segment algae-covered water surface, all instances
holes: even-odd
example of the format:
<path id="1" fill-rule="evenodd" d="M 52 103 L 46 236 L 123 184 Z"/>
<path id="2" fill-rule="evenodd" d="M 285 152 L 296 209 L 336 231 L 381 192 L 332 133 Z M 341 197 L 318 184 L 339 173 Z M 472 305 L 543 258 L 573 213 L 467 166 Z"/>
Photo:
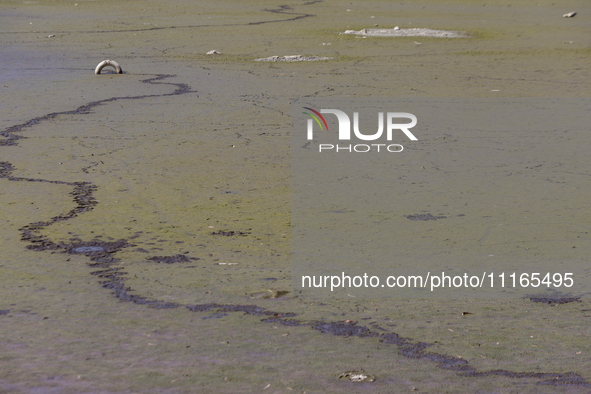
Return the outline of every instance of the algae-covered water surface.
<path id="1" fill-rule="evenodd" d="M 0 215 L 0 391 L 32 393 L 355 392 L 586 392 L 591 390 L 590 303 L 587 295 L 533 289 L 531 297 L 487 298 L 311 298 L 291 291 L 291 197 L 290 162 L 291 103 L 300 98 L 376 97 L 459 98 L 576 98 L 590 95 L 591 7 L 587 2 L 503 1 L 492 4 L 475 0 L 401 2 L 379 1 L 199 1 L 1 1 Z M 506 256 L 588 262 L 590 230 L 587 133 L 561 130 L 562 135 L 528 144 L 522 139 L 485 142 L 497 146 L 505 165 L 520 176 L 491 184 L 483 157 L 468 157 L 475 163 L 468 182 L 458 185 L 463 209 L 452 233 L 462 244 L 497 248 Z M 459 201 L 444 201 L 437 187 L 442 169 L 453 161 L 426 154 L 419 176 L 427 191 L 399 204 L 399 226 L 442 241 L 449 230 L 434 220 L 412 220 L 453 214 Z M 354 36 L 339 33 L 400 26 L 467 32 L 460 38 Z M 254 62 L 260 58 L 297 55 L 330 58 L 318 61 Z M 97 76 L 93 68 L 105 58 L 119 62 L 123 75 L 106 68 Z M 456 153 L 479 147 L 482 138 L 461 140 Z M 542 178 L 537 189 L 522 188 L 519 179 Z M 507 232 L 494 227 L 495 218 L 511 219 Z M 577 10 L 573 19 L 561 16 Z"/>

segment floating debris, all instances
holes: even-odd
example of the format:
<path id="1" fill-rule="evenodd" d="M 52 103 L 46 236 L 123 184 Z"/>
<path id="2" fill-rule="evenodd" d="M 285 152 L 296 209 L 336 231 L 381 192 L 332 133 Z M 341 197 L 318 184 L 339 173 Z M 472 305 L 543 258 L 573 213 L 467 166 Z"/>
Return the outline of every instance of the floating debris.
<path id="1" fill-rule="evenodd" d="M 361 370 L 359 371 L 351 371 L 343 372 L 343 373 L 339 375 L 339 379 L 343 379 L 344 378 L 352 382 L 363 383 L 367 383 L 374 382 L 376 379 L 374 375 L 368 374 Z"/>
<path id="2" fill-rule="evenodd" d="M 335 58 L 333 57 L 307 56 L 294 55 L 288 56 L 273 56 L 265 58 L 254 59 L 254 61 L 261 62 L 293 62 L 312 61 L 316 61 L 331 60 Z"/>
<path id="3" fill-rule="evenodd" d="M 397 26 L 392 29 L 363 29 L 358 31 L 352 30 L 347 30 L 343 33 L 339 34 L 350 34 L 358 36 L 367 37 L 425 37 L 448 38 L 464 38 L 469 36 L 466 32 L 456 31 L 436 30 L 424 28 L 414 28 L 402 29 Z"/>
<path id="4" fill-rule="evenodd" d="M 102 69 L 105 67 L 110 66 L 114 68 L 115 68 L 117 74 L 122 74 L 122 70 L 120 66 L 117 62 L 110 60 L 104 60 L 98 64 L 95 70 L 95 74 L 100 74 Z"/>
<path id="5" fill-rule="evenodd" d="M 575 16 L 576 14 L 577 16 L 577 12 L 569 12 L 571 13 L 567 13 L 562 16 L 566 18 L 571 18 Z"/>
<path id="6" fill-rule="evenodd" d="M 221 53 L 219 51 L 215 50 L 211 50 L 206 53 L 208 55 L 221 55 Z"/>

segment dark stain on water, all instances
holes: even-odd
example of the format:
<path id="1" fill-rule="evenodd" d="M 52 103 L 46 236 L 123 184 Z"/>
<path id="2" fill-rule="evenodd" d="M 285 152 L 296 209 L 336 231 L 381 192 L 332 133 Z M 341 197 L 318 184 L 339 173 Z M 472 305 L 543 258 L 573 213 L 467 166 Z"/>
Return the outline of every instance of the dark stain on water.
<path id="1" fill-rule="evenodd" d="M 518 372 L 504 370 L 478 371 L 474 367 L 470 366 L 468 361 L 457 357 L 426 351 L 433 344 L 422 342 L 414 342 L 410 339 L 404 338 L 393 332 L 389 333 L 373 333 L 370 328 L 356 325 L 356 323 L 336 322 L 329 323 L 323 322 L 316 322 L 311 324 L 313 328 L 323 333 L 348 337 L 352 336 L 359 337 L 378 338 L 381 343 L 397 346 L 400 355 L 409 358 L 426 360 L 437 364 L 438 368 L 459 372 L 461 376 L 471 377 L 498 376 L 521 379 L 534 379 L 539 380 L 536 384 L 559 386 L 575 385 L 580 387 L 591 388 L 591 384 L 578 374 L 569 372 L 563 373 L 540 373 Z M 272 323 L 277 323 L 277 319 L 273 319 Z"/>
<path id="2" fill-rule="evenodd" d="M 280 14 L 291 15 L 296 15 L 290 19 L 282 20 L 278 20 L 255 22 L 251 22 L 246 25 L 259 25 L 268 23 L 283 22 L 290 21 L 294 21 L 315 16 L 315 15 L 311 14 L 297 13 L 293 12 L 293 8 L 287 5 L 281 5 L 275 9 L 264 9 L 263 11 Z M 316 0 L 314 1 L 310 1 L 303 4 L 304 5 L 311 5 L 321 1 Z"/>
<path id="3" fill-rule="evenodd" d="M 306 326 L 311 325 L 295 319 L 286 319 L 281 316 L 283 315 L 278 314 L 278 316 L 276 316 L 269 318 L 261 320 L 263 322 L 268 323 L 279 324 L 285 326 L 291 327 L 302 326 Z"/>
<path id="4" fill-rule="evenodd" d="M 245 236 L 249 234 L 250 234 L 250 232 L 232 231 L 227 231 L 219 230 L 221 231 L 213 232 L 212 231 L 211 235 L 217 235 L 229 237 L 234 236 Z"/>
<path id="5" fill-rule="evenodd" d="M 410 220 L 417 221 L 425 221 L 443 219 L 447 218 L 448 217 L 442 215 L 438 216 L 435 216 L 430 213 L 425 213 L 427 214 L 419 214 L 405 215 L 406 218 Z"/>
<path id="6" fill-rule="evenodd" d="M 479 372 L 475 372 L 460 374 L 463 376 L 473 377 L 494 376 L 499 376 L 522 379 L 537 379 L 541 380 L 537 384 L 545 385 L 560 386 L 574 385 L 580 387 L 591 388 L 591 384 L 585 381 L 585 379 L 579 375 L 574 373 L 539 373 L 523 372 L 519 373 L 503 370 L 491 370 L 493 371 Z"/>
<path id="7" fill-rule="evenodd" d="M 312 328 L 319 331 L 323 333 L 329 333 L 336 336 L 342 336 L 349 337 L 353 336 L 358 337 L 373 337 L 378 336 L 373 333 L 366 327 L 362 326 L 358 326 L 354 323 L 324 322 L 320 321 L 312 324 Z"/>
<path id="8" fill-rule="evenodd" d="M 186 255 L 179 254 L 175 254 L 177 255 L 169 256 L 154 256 L 146 259 L 148 260 L 159 263 L 171 264 L 178 263 L 189 262 L 195 260 L 199 260 L 199 258 L 191 257 L 190 257 Z"/>
<path id="9" fill-rule="evenodd" d="M 165 82 L 157 82 L 167 78 L 174 77 L 174 75 L 158 74 L 154 77 L 150 78 L 141 81 L 141 82 L 151 84 L 163 84 L 175 86 L 176 90 L 170 93 L 133 96 L 114 97 L 96 101 L 85 104 L 73 110 L 50 113 L 43 116 L 34 118 L 24 123 L 9 127 L 0 133 L 5 139 L 0 141 L 0 146 L 15 145 L 19 139 L 27 138 L 19 134 L 24 130 L 42 122 L 53 119 L 61 115 L 80 115 L 89 114 L 93 108 L 110 102 L 121 100 L 134 100 L 157 97 L 161 97 L 178 95 L 190 93 L 194 93 L 188 84 Z M 23 178 L 18 180 L 36 181 L 69 184 L 68 182 L 37 180 Z"/>
<path id="10" fill-rule="evenodd" d="M 201 319 L 216 319 L 224 317 L 228 315 L 227 313 L 214 313 L 214 314 L 206 316 L 201 317 Z"/>
<path id="11" fill-rule="evenodd" d="M 575 302 L 581 302 L 580 299 L 582 297 L 564 297 L 558 296 L 558 297 L 536 296 L 531 296 L 533 297 L 529 297 L 529 298 L 532 302 L 541 303 L 552 305 L 563 304 Z"/>
<path id="12" fill-rule="evenodd" d="M 112 242 L 108 242 L 99 240 L 91 240 L 93 241 L 71 243 L 69 244 L 59 244 L 59 249 L 64 249 L 65 253 L 76 254 L 83 254 L 87 256 L 103 256 L 117 252 L 124 248 L 131 246 L 126 240 L 121 240 Z"/>
<path id="13" fill-rule="evenodd" d="M 79 246 L 79 247 L 72 249 L 72 253 L 80 253 L 99 252 L 103 252 L 105 249 L 104 250 L 102 246 Z"/>
<path id="14" fill-rule="evenodd" d="M 351 321 L 337 322 L 316 321 L 308 322 L 294 319 L 297 314 L 271 311 L 256 305 L 233 305 L 212 303 L 195 305 L 188 305 L 152 299 L 134 293 L 133 289 L 125 285 L 127 271 L 115 266 L 120 260 L 114 255 L 124 248 L 134 246 L 127 240 L 115 240 L 107 242 L 96 239 L 88 241 L 83 241 L 76 238 L 69 243 L 55 242 L 39 233 L 42 229 L 53 224 L 73 218 L 82 213 L 92 210 L 98 203 L 92 195 L 98 187 L 88 182 L 73 182 L 15 177 L 11 175 L 14 168 L 9 162 L 0 162 L 0 177 L 9 181 L 42 182 L 67 185 L 73 188 L 71 195 L 76 207 L 66 213 L 53 217 L 48 220 L 31 223 L 20 228 L 21 240 L 27 243 L 27 248 L 36 251 L 44 251 L 48 250 L 71 254 L 82 254 L 90 258 L 89 266 L 96 269 L 90 273 L 99 277 L 101 286 L 110 290 L 117 299 L 158 309 L 169 309 L 183 307 L 195 313 L 212 312 L 203 319 L 222 318 L 231 313 L 242 313 L 248 315 L 265 317 L 261 321 L 266 323 L 279 324 L 290 327 L 307 326 L 324 334 L 342 337 L 355 337 L 379 340 L 382 344 L 397 346 L 400 356 L 433 362 L 441 369 L 460 372 L 462 376 L 477 377 L 494 375 L 520 379 L 536 379 L 538 384 L 560 386 L 572 385 L 580 387 L 591 388 L 591 384 L 578 374 L 568 372 L 564 373 L 527 373 L 502 370 L 478 371 L 465 360 L 452 356 L 426 351 L 432 344 L 400 337 L 396 332 L 379 332 Z M 172 75 L 158 75 L 141 82 L 152 84 L 168 84 L 176 87 L 175 91 L 167 94 L 126 97 L 119 97 L 88 103 L 74 110 L 52 113 L 6 129 L 0 133 L 5 139 L 0 141 L 0 146 L 12 146 L 17 145 L 18 140 L 25 138 L 17 133 L 43 121 L 53 119 L 60 115 L 89 113 L 92 108 L 113 101 L 177 95 L 193 92 L 187 84 L 158 82 Z M 193 258 L 182 255 L 173 256 L 152 256 L 151 261 L 168 263 L 189 261 Z M 409 220 L 434 220 L 446 218 L 429 214 L 406 215 Z M 217 235 L 229 236 L 248 234 L 234 231 L 225 232 L 220 230 Z M 272 12 L 287 13 L 288 7 L 283 6 Z M 7 315 L 11 310 L 0 310 L 0 315 Z M 565 303 L 566 298 L 560 298 L 557 303 Z"/>
<path id="15" fill-rule="evenodd" d="M 205 24 L 178 26 L 161 26 L 155 27 L 120 30 L 82 30 L 76 32 L 81 34 L 118 33 L 142 32 L 175 29 L 194 29 L 214 27 L 248 26 L 297 21 L 306 18 L 314 17 L 317 15 L 311 14 L 292 12 L 293 8 L 287 5 L 281 5 L 277 8 L 273 9 L 263 9 L 262 11 L 276 14 L 295 15 L 295 16 L 285 19 L 277 19 L 254 22 L 243 23 L 213 24 Z M 311 5 L 322 2 L 322 0 L 313 0 L 304 3 L 301 5 Z M 65 31 L 51 30 L 51 33 L 64 33 L 71 34 L 71 31 Z M 2 32 L 2 34 L 17 34 L 21 32 Z M 105 70 L 109 74 L 115 74 L 117 73 L 110 70 Z M 58 68 L 69 70 L 73 68 Z"/>

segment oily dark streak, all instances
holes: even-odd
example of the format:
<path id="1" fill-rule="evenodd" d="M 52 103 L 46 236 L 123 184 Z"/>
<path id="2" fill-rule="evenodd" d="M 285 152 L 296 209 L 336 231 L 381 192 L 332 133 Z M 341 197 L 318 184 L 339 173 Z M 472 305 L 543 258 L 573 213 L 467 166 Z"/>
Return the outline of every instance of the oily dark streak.
<path id="1" fill-rule="evenodd" d="M 293 21 L 306 18 L 316 16 L 312 14 L 306 14 L 290 12 L 288 11 L 293 11 L 292 7 L 286 5 L 282 5 L 275 9 L 264 9 L 263 11 L 271 12 L 272 13 L 292 15 L 298 15 L 294 17 L 286 20 L 275 20 L 271 21 L 251 22 L 246 25 L 257 25 L 269 23 L 283 22 L 288 21 Z M 309 5 L 316 3 L 318 1 L 314 1 L 304 4 Z"/>
<path id="2" fill-rule="evenodd" d="M 532 302 L 539 303 L 543 303 L 551 305 L 564 304 L 574 302 L 581 302 L 580 299 L 582 297 L 564 297 L 566 296 L 560 297 L 554 297 L 536 296 L 529 297 L 529 298 Z"/>
<path id="3" fill-rule="evenodd" d="M 190 262 L 194 260 L 199 260 L 199 258 L 192 257 L 184 255 L 178 254 L 177 254 L 173 256 L 153 256 L 149 258 L 146 259 L 157 263 L 173 264 L 176 263 Z"/>
<path id="4" fill-rule="evenodd" d="M 92 211 L 98 203 L 93 196 L 98 187 L 89 182 L 71 182 L 18 177 L 12 175 L 14 168 L 10 163 L 0 161 L 0 178 L 10 181 L 41 182 L 67 185 L 73 187 L 71 194 L 75 207 L 68 212 L 43 221 L 34 222 L 20 228 L 21 240 L 27 243 L 26 248 L 37 251 L 51 250 L 69 254 L 86 255 L 90 260 L 89 266 L 96 269 L 91 274 L 97 276 L 102 287 L 109 289 L 117 299 L 158 309 L 169 309 L 183 307 L 193 312 L 212 313 L 212 317 L 223 318 L 224 314 L 232 312 L 239 312 L 249 315 L 263 317 L 262 322 L 294 327 L 299 326 L 307 326 L 324 334 L 344 337 L 375 338 L 385 345 L 397 346 L 400 356 L 433 362 L 441 369 L 455 371 L 466 377 L 477 377 L 494 375 L 520 379 L 536 379 L 538 384 L 558 386 L 574 385 L 580 387 L 591 388 L 591 384 L 578 374 L 572 373 L 535 373 L 515 372 L 504 370 L 478 371 L 465 360 L 451 356 L 427 351 L 432 344 L 424 342 L 415 342 L 408 338 L 403 338 L 394 332 L 378 333 L 367 327 L 348 321 L 344 322 L 306 321 L 297 320 L 294 313 L 273 312 L 257 305 L 234 305 L 211 303 L 207 304 L 189 305 L 152 299 L 134 293 L 133 289 L 125 285 L 127 272 L 115 266 L 120 260 L 114 255 L 125 248 L 135 246 L 124 240 L 108 242 L 97 239 L 86 241 L 72 239 L 70 243 L 56 242 L 40 234 L 42 229 L 55 223 L 65 221 L 85 212 Z M 5 139 L 0 141 L 0 146 L 15 146 L 20 139 L 27 138 L 17 134 L 35 125 L 58 116 L 73 114 L 82 115 L 90 113 L 92 108 L 118 100 L 135 100 L 153 97 L 173 96 L 193 92 L 189 85 L 178 83 L 158 82 L 173 75 L 158 75 L 141 81 L 150 84 L 169 84 L 176 87 L 175 91 L 167 94 L 118 97 L 92 102 L 79 107 L 75 110 L 51 113 L 8 128 L 0 133 Z M 149 260 L 164 263 L 190 260 L 194 258 L 174 256 L 154 256 Z"/>
<path id="5" fill-rule="evenodd" d="M 176 76 L 174 75 L 158 74 L 154 77 L 143 80 L 140 82 L 151 84 L 164 84 L 176 86 L 176 90 L 171 93 L 134 96 L 130 96 L 114 97 L 107 99 L 95 101 L 81 106 L 73 110 L 52 113 L 39 117 L 34 118 L 24 123 L 12 126 L 0 132 L 0 135 L 6 139 L 0 140 L 0 146 L 15 145 L 18 140 L 26 137 L 16 134 L 41 122 L 55 118 L 61 115 L 80 115 L 89 114 L 92 108 L 108 103 L 119 100 L 135 100 L 154 97 L 162 97 L 178 95 L 189 93 L 194 93 L 187 84 L 166 82 L 157 82 L 167 78 Z M 67 183 L 65 182 L 53 181 L 53 183 Z M 36 180 L 38 181 L 49 182 L 44 180 Z"/>
<path id="6" fill-rule="evenodd" d="M 293 11 L 293 8 L 287 5 L 282 5 L 275 9 L 263 9 L 263 11 L 272 13 L 290 15 L 297 15 L 290 18 L 236 24 L 208 24 L 198 25 L 176 26 L 164 26 L 147 28 L 120 30 L 104 30 L 82 31 L 76 31 L 75 34 L 85 33 L 89 34 L 106 33 L 123 33 L 164 30 L 173 29 L 187 29 L 196 28 L 219 27 L 248 26 L 260 25 L 264 24 L 273 23 L 289 22 L 316 16 L 317 15 L 312 14 L 296 13 L 287 11 Z M 47 33 L 58 34 L 69 34 L 73 31 L 57 31 L 53 30 L 49 32 L 38 32 L 34 34 L 43 34 Z M 315 0 L 307 2 L 301 5 L 312 5 L 320 2 L 323 0 Z M 0 34 L 22 34 L 22 32 L 0 32 Z"/>

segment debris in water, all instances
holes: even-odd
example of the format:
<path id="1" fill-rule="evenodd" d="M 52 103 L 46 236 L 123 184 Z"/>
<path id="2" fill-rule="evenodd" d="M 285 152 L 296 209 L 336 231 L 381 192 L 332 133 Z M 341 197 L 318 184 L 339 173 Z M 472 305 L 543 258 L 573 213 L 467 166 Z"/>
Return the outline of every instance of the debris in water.
<path id="1" fill-rule="evenodd" d="M 95 69 L 95 74 L 100 74 L 102 69 L 105 67 L 110 66 L 114 68 L 118 74 L 122 74 L 122 70 L 120 66 L 117 62 L 110 60 L 105 60 L 101 62 L 100 62 Z"/>
<path id="2" fill-rule="evenodd" d="M 346 30 L 345 32 L 339 34 L 350 34 L 365 37 L 413 37 L 417 36 L 424 37 L 447 38 L 464 38 L 469 36 L 466 32 L 456 31 L 437 30 L 424 28 L 413 28 L 401 29 L 398 25 L 392 29 L 363 29 L 358 31 L 352 30 Z"/>
<path id="3" fill-rule="evenodd" d="M 272 57 L 254 59 L 254 61 L 261 62 L 295 62 L 310 61 L 314 61 L 331 60 L 335 58 L 331 57 L 309 56 L 293 55 L 288 56 L 270 56 Z"/>
<path id="4" fill-rule="evenodd" d="M 351 371 L 343 372 L 343 373 L 339 375 L 339 379 L 345 378 L 350 381 L 359 383 L 366 382 L 364 383 L 374 382 L 376 379 L 374 375 L 368 374 L 361 370 L 359 371 Z"/>

